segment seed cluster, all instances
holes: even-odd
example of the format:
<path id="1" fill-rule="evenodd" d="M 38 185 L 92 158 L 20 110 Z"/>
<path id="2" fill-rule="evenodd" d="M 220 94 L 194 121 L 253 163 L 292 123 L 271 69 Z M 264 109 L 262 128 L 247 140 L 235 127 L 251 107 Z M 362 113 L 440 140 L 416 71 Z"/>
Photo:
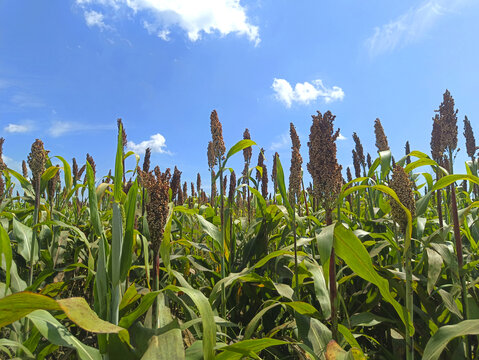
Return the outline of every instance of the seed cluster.
<path id="1" fill-rule="evenodd" d="M 32 144 L 30 155 L 29 153 L 28 157 L 28 164 L 32 173 L 33 181 L 34 186 L 38 186 L 41 177 L 45 169 L 46 159 L 46 152 L 44 149 L 44 145 L 42 141 L 38 139 Z"/>
<path id="2" fill-rule="evenodd" d="M 292 204 L 296 204 L 296 199 L 300 199 L 301 189 L 301 179 L 302 175 L 301 173 L 302 161 L 303 161 L 300 153 L 300 149 L 301 145 L 300 140 L 293 123 L 290 123 L 290 135 L 292 143 L 292 154 L 290 171 L 289 184 L 289 200 Z"/>
<path id="3" fill-rule="evenodd" d="M 415 200 L 413 190 L 412 191 L 413 185 L 408 175 L 401 166 L 397 165 L 393 168 L 393 172 L 391 180 L 389 184 L 390 188 L 395 191 L 401 203 L 410 211 L 413 218 L 415 217 Z M 404 232 L 407 225 L 407 215 L 399 204 L 394 200 L 390 201 L 391 209 L 391 214 L 393 218 L 399 225 Z"/>
<path id="4" fill-rule="evenodd" d="M 355 151 L 356 151 L 359 162 L 364 168 L 366 164 L 364 152 L 363 147 L 361 143 L 360 139 L 356 132 L 354 132 L 352 136 L 355 143 Z"/>
<path id="5" fill-rule="evenodd" d="M 466 148 L 468 156 L 472 159 L 476 158 L 475 157 L 475 154 L 477 150 L 476 143 L 473 131 L 470 122 L 467 117 L 468 116 L 465 116 L 464 121 L 464 134 L 466 141 Z"/>
<path id="6" fill-rule="evenodd" d="M 385 151 L 390 149 L 388 143 L 388 141 L 383 128 L 381 122 L 379 118 L 378 117 L 375 121 L 374 125 L 374 129 L 376 140 L 376 146 L 378 149 L 378 151 Z"/>
<path id="7" fill-rule="evenodd" d="M 216 110 L 213 110 L 210 117 L 210 125 L 212 138 L 213 142 L 213 146 L 215 158 L 221 158 L 226 151 L 222 133 L 222 126 L 219 120 Z"/>
<path id="8" fill-rule="evenodd" d="M 245 163 L 249 164 L 251 160 L 252 154 L 252 150 L 251 146 L 247 147 L 248 148 L 243 149 L 243 154 Z M 251 138 L 250 133 L 248 128 L 246 128 L 243 134 L 243 139 L 246 140 L 250 140 Z"/>
<path id="9" fill-rule="evenodd" d="M 339 129 L 334 133 L 333 124 L 335 117 L 329 110 L 323 115 L 318 110 L 317 115 L 312 115 L 313 122 L 308 142 L 310 162 L 306 166 L 313 180 L 313 193 L 317 200 L 321 202 L 324 209 L 331 210 L 340 191 L 342 179 L 341 170 L 342 167 L 338 164 L 336 156 L 337 151 L 335 142 L 339 135 Z"/>
<path id="10" fill-rule="evenodd" d="M 457 146 L 457 135 L 458 131 L 457 122 L 457 116 L 458 110 L 454 108 L 454 100 L 447 88 L 443 96 L 443 102 L 439 105 L 439 110 L 435 110 L 440 114 L 441 130 L 441 141 L 445 149 L 454 150 Z"/>
<path id="11" fill-rule="evenodd" d="M 0 171 L 1 171 L 7 168 L 6 164 L 4 163 L 2 155 L 3 155 L 3 148 L 4 140 L 5 140 L 2 136 L 0 139 Z"/>
<path id="12" fill-rule="evenodd" d="M 168 215 L 169 190 L 170 178 L 170 169 L 167 169 L 163 174 L 157 165 L 154 170 L 154 174 L 151 172 L 144 172 L 138 169 L 139 176 L 141 177 L 143 185 L 147 189 L 149 197 L 149 201 L 146 206 L 147 212 L 147 220 L 154 254 L 157 254 L 162 240 L 164 229 Z"/>
<path id="13" fill-rule="evenodd" d="M 228 200 L 230 204 L 233 204 L 234 200 L 234 195 L 236 188 L 236 175 L 234 171 L 232 171 L 230 177 L 230 184 L 229 189 Z"/>

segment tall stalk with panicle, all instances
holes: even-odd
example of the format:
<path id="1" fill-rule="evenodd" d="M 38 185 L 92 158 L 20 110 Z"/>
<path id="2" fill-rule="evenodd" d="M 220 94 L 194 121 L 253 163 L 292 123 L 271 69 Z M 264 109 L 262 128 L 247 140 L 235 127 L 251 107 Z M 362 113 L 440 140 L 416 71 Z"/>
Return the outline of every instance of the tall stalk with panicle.
<path id="1" fill-rule="evenodd" d="M 296 210 L 296 201 L 300 199 L 301 189 L 301 172 L 302 158 L 300 154 L 300 148 L 301 144 L 293 123 L 290 123 L 290 135 L 292 143 L 292 152 L 290 172 L 289 183 L 289 201 L 293 210 L 292 229 L 294 244 L 295 266 L 295 294 L 299 300 L 299 285 L 298 270 L 297 247 L 296 220 L 295 216 Z"/>
<path id="2" fill-rule="evenodd" d="M 230 266 L 230 271 L 233 272 L 234 261 L 235 255 L 236 247 L 233 230 L 234 230 L 233 223 L 233 209 L 235 201 L 236 181 L 236 175 L 233 170 L 230 175 L 230 180 L 228 198 L 229 220 L 229 236 L 230 248 L 229 250 L 230 254 L 230 258 L 229 262 Z"/>
<path id="3" fill-rule="evenodd" d="M 226 150 L 223 138 L 222 130 L 222 126 L 219 120 L 216 110 L 213 110 L 210 117 L 210 126 L 212 137 L 212 149 L 215 160 L 215 164 L 218 163 L 218 172 L 220 188 L 220 210 L 221 232 L 221 275 L 222 279 L 225 278 L 225 237 L 224 214 L 224 197 L 223 188 L 224 154 Z M 222 315 L 226 316 L 226 297 L 224 283 L 222 286 Z"/>
<path id="4" fill-rule="evenodd" d="M 45 169 L 46 159 L 46 153 L 42 140 L 37 139 L 32 145 L 30 154 L 28 156 L 28 164 L 32 173 L 32 181 L 35 194 L 35 198 L 32 229 L 32 240 L 30 258 L 30 273 L 28 285 L 32 285 L 34 268 L 33 261 L 35 252 L 38 252 L 38 247 L 35 227 L 38 222 L 40 202 L 40 193 L 41 177 Z"/>
<path id="5" fill-rule="evenodd" d="M 394 200 L 391 200 L 391 215 L 400 228 L 404 236 L 404 243 L 407 247 L 404 259 L 404 264 L 406 279 L 406 308 L 410 316 L 411 323 L 413 323 L 413 302 L 412 279 L 412 250 L 410 234 L 408 227 L 408 217 L 401 205 Z M 415 215 L 415 201 L 412 187 L 412 183 L 408 175 L 401 166 L 396 165 L 393 169 L 393 172 L 389 186 L 396 194 L 402 205 L 407 208 L 410 213 L 412 219 Z M 412 334 L 409 331 L 409 326 L 406 326 L 406 359 L 411 360 L 414 358 L 414 342 Z"/>
<path id="6" fill-rule="evenodd" d="M 457 135 L 458 131 L 457 122 L 457 116 L 458 110 L 454 108 L 454 100 L 447 88 L 443 96 L 443 101 L 440 105 L 438 110 L 435 111 L 439 113 L 441 149 L 446 152 L 446 156 L 445 161 L 448 166 L 449 173 L 453 175 L 453 160 L 457 145 Z M 462 290 L 463 316 L 466 321 L 469 317 L 469 307 L 467 299 L 467 289 L 463 272 L 463 256 L 462 241 L 458 214 L 456 196 L 455 183 L 450 184 L 450 214 L 452 218 L 453 224 L 455 243 L 455 247 Z M 467 358 L 471 358 L 468 338 L 466 335 L 466 354 Z"/>
<path id="7" fill-rule="evenodd" d="M 169 190 L 170 180 L 170 169 L 167 169 L 163 174 L 157 165 L 154 170 L 154 174 L 151 172 L 145 172 L 139 169 L 138 174 L 144 187 L 147 189 L 149 201 L 146 205 L 146 211 L 151 244 L 153 249 L 154 263 L 153 269 L 154 271 L 154 277 L 153 290 L 159 291 L 159 260 L 159 251 L 164 232 L 164 228 L 168 217 Z M 154 308 L 154 326 L 158 328 L 159 320 L 159 305 L 156 301 Z"/>
<path id="8" fill-rule="evenodd" d="M 251 219 L 251 205 L 250 201 L 249 178 L 249 168 L 251 160 L 252 154 L 252 148 L 251 146 L 244 149 L 243 148 L 244 163 L 244 167 L 243 174 L 244 182 L 246 185 L 246 189 L 244 194 L 247 196 L 247 206 L 248 220 L 248 224 L 250 223 Z M 246 128 L 243 134 L 243 139 L 246 140 L 251 140 L 249 129 Z"/>
<path id="9" fill-rule="evenodd" d="M 374 125 L 374 129 L 376 141 L 376 146 L 379 152 L 385 151 L 390 149 L 389 147 L 387 138 L 384 131 L 383 127 L 379 118 L 378 117 L 375 121 Z"/>
<path id="10" fill-rule="evenodd" d="M 466 140 L 466 148 L 468 156 L 471 158 L 471 169 L 473 174 L 477 176 L 477 165 L 475 156 L 478 148 L 477 148 L 475 139 L 472 127 L 469 120 L 465 115 L 464 122 L 464 136 Z M 479 194 L 479 190 L 477 184 L 473 184 L 473 190 L 476 201 Z"/>
<path id="11" fill-rule="evenodd" d="M 276 203 L 277 182 L 277 157 L 278 153 L 276 151 L 273 157 L 273 164 L 271 178 L 273 182 L 273 203 Z"/>
<path id="12" fill-rule="evenodd" d="M 332 213 L 337 197 L 340 192 L 342 183 L 341 166 L 338 164 L 336 155 L 337 151 L 335 142 L 341 132 L 339 128 L 335 133 L 333 125 L 335 117 L 329 110 L 323 115 L 318 111 L 316 116 L 312 115 L 313 121 L 308 143 L 309 149 L 309 156 L 310 160 L 307 166 L 313 180 L 313 194 L 325 210 L 325 219 L 326 225 L 332 225 Z M 337 304 L 336 271 L 334 245 L 331 250 L 329 269 L 329 279 L 331 310 L 332 330 L 333 339 L 337 339 L 337 331 L 338 323 L 336 302 Z"/>
<path id="13" fill-rule="evenodd" d="M 174 204 L 177 204 L 177 197 L 179 190 L 181 186 L 181 174 L 182 172 L 178 170 L 176 166 L 175 166 L 172 178 L 171 179 L 170 187 L 172 191 L 172 200 Z"/>
<path id="14" fill-rule="evenodd" d="M 441 123 L 439 114 L 436 114 L 433 120 L 433 126 L 431 136 L 431 140 L 430 144 L 431 148 L 431 153 L 432 157 L 438 164 L 442 164 L 443 154 L 445 150 L 445 146 L 442 137 Z M 436 190 L 437 202 L 437 210 L 439 222 L 439 226 L 442 230 L 443 226 L 442 201 L 441 190 Z M 436 175 L 436 182 L 441 178 L 441 171 L 437 168 Z"/>

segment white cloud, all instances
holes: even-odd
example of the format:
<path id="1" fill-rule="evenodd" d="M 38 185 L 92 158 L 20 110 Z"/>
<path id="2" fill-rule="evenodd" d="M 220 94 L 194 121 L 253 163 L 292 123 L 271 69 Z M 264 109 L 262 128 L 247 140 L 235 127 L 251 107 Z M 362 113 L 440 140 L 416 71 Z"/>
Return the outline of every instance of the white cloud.
<path id="1" fill-rule="evenodd" d="M 240 4 L 240 0 L 125 0 L 76 0 L 77 4 L 86 9 L 93 5 L 101 5 L 105 8 L 115 9 L 116 16 L 122 8 L 136 15 L 148 18 L 150 21 L 143 20 L 143 25 L 150 34 L 155 34 L 161 38 L 167 38 L 171 27 L 177 26 L 185 31 L 192 42 L 201 38 L 203 34 L 211 34 L 216 32 L 223 36 L 233 33 L 245 36 L 257 45 L 260 41 L 259 28 L 251 24 L 246 14 L 246 9 Z M 99 20 L 103 22 L 103 17 Z"/>
<path id="2" fill-rule="evenodd" d="M 279 141 L 273 142 L 270 147 L 270 150 L 275 151 L 276 151 L 287 148 L 291 143 L 291 141 L 288 133 L 284 133 L 279 137 Z"/>
<path id="3" fill-rule="evenodd" d="M 7 155 L 2 154 L 2 158 L 7 167 L 14 170 L 18 172 L 22 171 L 22 166 L 21 162 L 15 160 L 10 157 L 6 156 Z"/>
<path id="4" fill-rule="evenodd" d="M 103 124 L 97 125 L 89 124 L 74 122 L 58 121 L 54 121 L 48 130 L 49 134 L 54 137 L 58 137 L 68 133 L 72 133 L 72 132 L 76 133 L 80 132 L 93 131 L 108 130 L 115 129 L 115 126 L 109 125 L 101 125 Z"/>
<path id="5" fill-rule="evenodd" d="M 440 18 L 447 14 L 455 11 L 472 0 L 425 0 L 418 6 L 410 8 L 407 12 L 401 15 L 394 20 L 380 27 L 376 27 L 373 35 L 365 41 L 371 56 L 375 56 L 384 53 L 393 51 L 395 49 L 416 41 L 433 28 Z"/>
<path id="6" fill-rule="evenodd" d="M 8 133 L 23 133 L 31 131 L 33 127 L 29 124 L 13 124 L 11 123 L 6 126 L 5 126 L 3 130 Z"/>
<path id="7" fill-rule="evenodd" d="M 16 106 L 24 108 L 33 107 L 41 107 L 45 106 L 45 105 L 42 100 L 41 100 L 35 96 L 29 94 L 23 93 L 19 93 L 14 95 L 10 98 L 12 104 Z"/>
<path id="8" fill-rule="evenodd" d="M 85 11 L 84 14 L 85 20 L 88 27 L 94 27 L 96 26 L 102 30 L 110 28 L 110 26 L 106 25 L 104 22 L 104 15 L 101 13 L 100 13 L 93 10 L 89 11 Z"/>
<path id="9" fill-rule="evenodd" d="M 294 88 L 291 85 L 287 80 L 275 78 L 272 85 L 273 91 L 274 89 L 276 99 L 282 102 L 289 108 L 295 102 L 302 104 L 308 104 L 312 101 L 322 98 L 327 103 L 338 100 L 342 100 L 344 97 L 344 92 L 340 87 L 336 86 L 329 88 L 325 87 L 321 79 L 310 81 L 312 82 L 297 83 Z"/>
<path id="10" fill-rule="evenodd" d="M 133 151 L 139 154 L 145 153 L 147 147 L 149 147 L 153 153 L 162 153 L 169 154 L 170 152 L 166 150 L 166 141 L 163 135 L 158 133 L 151 136 L 149 140 L 145 140 L 137 144 L 132 141 L 128 141 L 127 146 L 128 149 Z"/>
<path id="11" fill-rule="evenodd" d="M 340 133 L 339 134 L 339 135 L 337 139 L 338 140 L 347 140 L 347 138 Z"/>

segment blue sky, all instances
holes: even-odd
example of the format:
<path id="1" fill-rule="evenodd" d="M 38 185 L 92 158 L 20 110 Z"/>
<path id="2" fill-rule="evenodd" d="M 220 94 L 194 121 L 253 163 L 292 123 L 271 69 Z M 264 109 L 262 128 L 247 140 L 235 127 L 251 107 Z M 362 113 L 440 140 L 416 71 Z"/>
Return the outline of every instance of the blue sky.
<path id="1" fill-rule="evenodd" d="M 301 139 L 305 174 L 308 157 L 307 144 L 312 113 L 330 111 L 337 115 L 335 126 L 341 128 L 342 140 L 338 140 L 338 158 L 344 168 L 352 164 L 353 132 L 357 132 L 367 152 L 375 155 L 373 124 L 376 117 L 381 119 L 396 159 L 403 155 L 404 143 L 409 140 L 412 148 L 428 152 L 434 110 L 438 108 L 446 87 L 451 91 L 459 111 L 459 162 L 465 159 L 462 118 L 467 115 L 478 135 L 479 53 L 479 2 L 474 0 L 387 1 L 375 0 L 364 2 L 353 0 L 332 1 L 242 0 L 74 0 L 24 1 L 0 0 L 0 136 L 5 137 L 4 154 L 8 165 L 14 169 L 25 159 L 35 138 L 41 138 L 52 154 L 77 159 L 83 164 L 87 152 L 93 156 L 102 175 L 114 166 L 116 119 L 121 116 L 127 131 L 130 148 L 140 152 L 148 145 L 153 147 L 152 163 L 162 168 L 178 166 L 183 173 L 182 180 L 195 181 L 197 172 L 208 178 L 206 148 L 210 138 L 209 115 L 214 108 L 218 111 L 227 148 L 241 139 L 245 127 L 249 128 L 253 139 L 266 150 L 269 167 L 275 150 L 280 153 L 284 167 L 289 168 L 290 154 L 289 123 L 294 122 Z M 239 153 L 232 164 L 240 173 L 242 157 Z"/>

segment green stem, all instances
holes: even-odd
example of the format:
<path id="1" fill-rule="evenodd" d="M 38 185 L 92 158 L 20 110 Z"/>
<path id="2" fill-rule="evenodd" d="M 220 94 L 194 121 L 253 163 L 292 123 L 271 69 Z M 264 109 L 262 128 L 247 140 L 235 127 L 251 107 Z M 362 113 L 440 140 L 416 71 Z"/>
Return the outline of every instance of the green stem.
<path id="1" fill-rule="evenodd" d="M 38 222 L 39 213 L 40 197 L 40 177 L 35 182 L 35 200 L 33 217 L 32 236 L 32 240 L 30 258 L 30 272 L 28 286 L 31 286 L 33 282 L 34 264 L 34 254 L 37 250 L 36 241 L 37 236 L 35 227 Z"/>
<path id="2" fill-rule="evenodd" d="M 413 303 L 412 280 L 411 253 L 411 248 L 410 245 L 406 252 L 405 264 L 406 280 L 406 308 L 409 315 L 408 320 L 406 327 L 406 360 L 414 360 L 414 344 L 413 335 L 410 333 L 409 328 L 410 323 L 414 324 L 413 317 Z M 407 230 L 404 236 L 409 237 Z M 407 239 L 404 240 L 407 242 Z"/>

